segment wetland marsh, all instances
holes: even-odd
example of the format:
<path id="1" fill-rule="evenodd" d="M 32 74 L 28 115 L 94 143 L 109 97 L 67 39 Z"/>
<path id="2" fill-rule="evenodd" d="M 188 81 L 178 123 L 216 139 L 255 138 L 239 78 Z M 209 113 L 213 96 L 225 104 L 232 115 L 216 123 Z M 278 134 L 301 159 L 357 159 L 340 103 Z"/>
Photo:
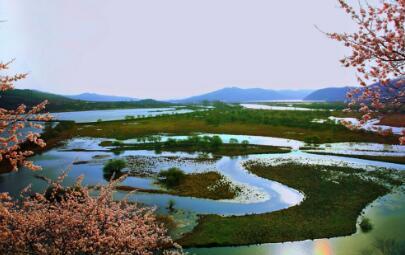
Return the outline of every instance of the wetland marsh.
<path id="1" fill-rule="evenodd" d="M 382 137 L 363 131 L 350 131 L 335 123 L 312 123 L 313 118 L 327 118 L 330 112 L 313 110 L 304 116 L 296 111 L 253 110 L 232 106 L 222 106 L 215 109 L 164 116 L 86 123 L 71 123 L 62 129 L 66 123 L 62 122 L 52 129 L 46 130 L 44 135 L 59 141 L 31 159 L 42 167 L 43 171 L 34 173 L 25 169 L 0 175 L 0 192 L 7 191 L 16 196 L 30 182 L 34 191 L 41 191 L 45 186 L 42 176 L 55 179 L 64 169 L 71 168 L 64 184 L 70 186 L 79 175 L 84 175 L 84 184 L 92 187 L 109 181 L 113 176 L 102 171 L 103 167 L 110 159 L 120 159 L 127 163 L 120 173 L 128 175 L 116 188 L 115 198 L 120 199 L 135 191 L 128 196 L 129 201 L 137 202 L 147 206 L 156 206 L 158 215 L 170 218 L 169 230 L 172 236 L 192 254 L 283 254 L 290 249 L 299 254 L 311 254 L 322 245 L 335 254 L 357 254 L 375 239 L 386 236 L 404 242 L 397 233 L 405 220 L 404 196 L 403 191 L 405 146 L 395 145 L 396 136 Z M 184 177 L 177 185 L 168 187 L 159 182 L 159 172 L 176 167 L 184 173 Z M 367 234 L 361 232 L 358 225 L 362 215 L 370 219 L 372 230 Z M 305 142 L 306 138 L 317 136 L 317 143 Z M 382 222 L 393 225 L 391 232 L 385 229 Z M 398 207 L 391 206 L 399 201 Z M 344 115 L 336 111 L 334 115 Z M 359 243 L 354 240 L 366 240 Z"/>

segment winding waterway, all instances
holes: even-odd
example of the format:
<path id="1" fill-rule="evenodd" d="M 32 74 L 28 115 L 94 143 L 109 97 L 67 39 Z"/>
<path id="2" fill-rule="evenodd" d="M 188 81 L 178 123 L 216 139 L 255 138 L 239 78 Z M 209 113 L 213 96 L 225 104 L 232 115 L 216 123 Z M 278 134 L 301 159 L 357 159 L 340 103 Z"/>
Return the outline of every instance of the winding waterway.
<path id="1" fill-rule="evenodd" d="M 165 212 L 165 208 L 169 200 L 174 200 L 177 209 L 193 214 L 206 214 L 211 213 L 225 215 L 241 215 L 249 213 L 261 213 L 274 211 L 289 207 L 300 203 L 304 198 L 303 194 L 280 183 L 261 178 L 246 171 L 242 166 L 243 161 L 252 159 L 269 161 L 274 164 L 290 161 L 317 164 L 345 164 L 355 167 L 373 169 L 377 167 L 383 167 L 401 170 L 405 170 L 405 165 L 342 157 L 310 154 L 300 150 L 305 144 L 296 140 L 266 137 L 219 134 L 226 143 L 232 138 L 240 140 L 248 140 L 250 144 L 281 146 L 289 147 L 293 149 L 291 153 L 250 155 L 242 157 L 223 157 L 215 161 L 197 166 L 191 163 L 185 163 L 180 167 L 187 172 L 195 172 L 211 170 L 219 172 L 234 183 L 245 187 L 250 195 L 232 200 L 222 200 L 218 201 L 162 194 L 137 193 L 130 196 L 130 200 L 141 202 L 150 205 L 157 205 L 159 212 Z M 366 216 L 371 219 L 374 229 L 366 235 L 360 231 L 351 236 L 307 241 L 236 247 L 208 248 L 190 249 L 191 254 L 264 254 L 281 255 L 288 254 L 301 255 L 359 254 L 363 250 L 370 247 L 381 238 L 390 238 L 405 242 L 404 232 L 405 226 L 405 196 L 403 192 L 389 194 L 375 201 L 365 209 Z M 80 175 L 85 175 L 84 184 L 91 185 L 106 183 L 102 168 L 106 160 L 116 157 L 126 157 L 130 156 L 155 158 L 172 157 L 194 159 L 199 154 L 165 152 L 157 154 L 153 151 L 126 151 L 118 155 L 113 154 L 108 148 L 99 146 L 100 142 L 107 139 L 76 138 L 69 141 L 63 146 L 33 157 L 34 162 L 42 166 L 43 170 L 37 173 L 22 169 L 18 172 L 0 175 L 0 192 L 6 191 L 18 196 L 19 191 L 31 183 L 34 191 L 44 190 L 45 182 L 37 178 L 35 174 L 40 174 L 49 178 L 55 178 L 64 170 L 71 168 L 69 175 L 65 180 L 65 184 L 71 184 Z M 374 144 L 356 144 L 339 143 L 318 146 L 315 150 L 344 151 L 351 151 L 356 154 L 369 153 L 375 154 L 388 153 L 397 156 L 405 156 L 405 146 L 393 146 Z M 154 184 L 154 178 L 129 177 L 121 184 L 148 189 L 160 189 Z M 157 164 L 155 171 L 172 167 L 170 161 Z M 117 192 L 117 198 L 124 196 L 127 192 Z M 138 142 L 135 138 L 123 142 L 128 143 Z M 167 139 L 171 136 L 162 136 L 162 141 Z M 178 140 L 186 137 L 176 136 Z M 83 164 L 71 164 L 76 161 Z M 207 134 L 211 136 L 216 134 Z"/>

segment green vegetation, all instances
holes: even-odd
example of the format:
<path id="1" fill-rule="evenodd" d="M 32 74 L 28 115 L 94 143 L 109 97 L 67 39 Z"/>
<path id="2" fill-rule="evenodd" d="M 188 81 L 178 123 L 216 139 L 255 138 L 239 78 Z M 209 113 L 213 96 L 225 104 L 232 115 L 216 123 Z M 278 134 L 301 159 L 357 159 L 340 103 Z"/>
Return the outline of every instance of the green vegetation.
<path id="1" fill-rule="evenodd" d="M 218 136 L 189 136 L 187 139 L 183 140 L 178 140 L 170 138 L 165 142 L 161 145 L 166 148 L 183 147 L 196 147 L 201 149 L 202 151 L 207 150 L 215 150 L 219 149 L 219 147 L 223 145 L 223 143 L 222 139 Z"/>
<path id="2" fill-rule="evenodd" d="M 201 198 L 217 200 L 226 199 L 234 199 L 242 189 L 238 186 L 234 185 L 223 176 L 216 172 L 207 172 L 186 174 L 181 170 L 177 168 L 172 168 L 172 169 L 161 171 L 159 175 L 163 175 L 165 177 L 157 177 L 159 178 L 158 182 L 165 186 L 168 190 L 150 189 L 144 189 L 126 186 L 117 186 L 116 189 L 123 191 L 136 191 L 149 193 L 168 194 L 180 196 Z"/>
<path id="3" fill-rule="evenodd" d="M 106 180 L 110 181 L 109 180 L 118 178 L 124 174 L 121 172 L 126 166 L 126 161 L 121 159 L 111 159 L 107 161 L 103 168 L 103 176 Z"/>
<path id="4" fill-rule="evenodd" d="M 252 215 L 223 217 L 218 215 L 206 215 L 200 216 L 199 224 L 192 232 L 182 237 L 178 242 L 186 247 L 195 246 L 199 247 L 255 244 L 259 243 L 280 242 L 333 237 L 352 234 L 356 231 L 356 225 L 357 217 L 365 206 L 377 198 L 391 191 L 387 186 L 387 179 L 391 179 L 391 173 L 380 170 L 378 174 L 369 175 L 367 171 L 359 169 L 354 169 L 347 167 L 303 165 L 290 163 L 272 166 L 250 160 L 244 165 L 253 173 L 263 178 L 280 182 L 305 193 L 305 199 L 301 204 L 282 210 L 269 213 Z M 397 183 L 398 181 L 391 180 L 390 183 Z"/>
<path id="5" fill-rule="evenodd" d="M 371 223 L 369 218 L 363 217 L 362 218 L 360 224 L 359 223 L 360 228 L 363 233 L 367 233 L 371 231 L 373 227 Z"/>
<path id="6" fill-rule="evenodd" d="M 60 136 L 67 133 L 66 131 L 70 131 L 71 130 L 75 127 L 75 123 L 72 121 L 61 121 L 57 123 L 53 122 L 49 122 L 45 123 L 45 127 L 43 131 L 42 138 L 44 138 L 47 142 L 47 146 L 49 146 L 49 144 L 50 140 L 55 139 L 62 138 L 64 138 Z"/>
<path id="7" fill-rule="evenodd" d="M 179 186 L 180 182 L 184 179 L 186 175 L 181 169 L 174 167 L 167 170 L 163 170 L 158 174 L 158 178 L 159 182 L 168 188 L 173 188 L 177 186 Z"/>
<path id="8" fill-rule="evenodd" d="M 319 144 L 321 140 L 319 136 L 313 135 L 315 136 L 309 136 L 304 138 L 304 142 L 308 144 Z"/>
<path id="9" fill-rule="evenodd" d="M 219 109 L 217 108 L 213 110 L 193 113 L 196 117 L 204 119 L 209 124 L 217 125 L 236 122 L 248 124 L 258 124 L 289 127 L 300 128 L 335 129 L 339 129 L 342 125 L 337 125 L 332 121 L 329 120 L 322 124 L 311 122 L 315 119 L 326 119 L 332 115 L 342 115 L 342 112 L 318 111 L 309 111 L 304 114 L 300 111 L 290 111 L 268 110 L 260 110 L 248 109 L 238 106 L 223 106 Z"/>
<path id="10" fill-rule="evenodd" d="M 306 152 L 308 153 L 320 155 L 325 155 L 338 156 L 352 158 L 356 158 L 368 160 L 379 161 L 392 163 L 401 164 L 405 164 L 405 159 L 404 157 L 388 156 L 381 156 L 363 155 L 359 155 L 341 154 L 337 153 L 319 152 Z"/>
<path id="11" fill-rule="evenodd" d="M 107 146 L 105 147 L 116 146 L 110 150 L 116 153 L 127 150 L 154 150 L 157 152 L 165 151 L 176 152 L 180 151 L 194 153 L 192 152 L 212 153 L 213 156 L 239 156 L 255 154 L 274 153 L 285 153 L 290 152 L 290 148 L 270 146 L 250 145 L 248 141 L 242 141 L 241 144 L 234 142 L 227 144 L 222 143 L 222 141 L 219 136 L 210 137 L 208 136 L 192 136 L 185 140 L 168 139 L 166 142 L 149 142 L 150 141 L 159 141 L 162 139 L 158 136 L 150 136 L 147 138 L 140 138 L 138 139 L 147 142 L 139 144 L 125 144 L 119 141 L 104 141 L 100 143 L 100 146 Z"/>
<path id="12" fill-rule="evenodd" d="M 316 111 L 305 112 L 287 111 L 250 110 L 237 107 L 224 107 L 219 109 L 189 113 L 187 114 L 164 116 L 142 119 L 123 121 L 111 121 L 99 123 L 85 124 L 77 124 L 77 128 L 72 135 L 77 136 L 95 137 L 114 138 L 122 140 L 140 136 L 144 136 L 165 133 L 184 135 L 189 135 L 198 132 L 268 136 L 295 139 L 303 141 L 307 137 L 311 137 L 318 136 L 320 143 L 329 142 L 373 142 L 389 144 L 398 144 L 398 136 L 390 136 L 386 137 L 359 130 L 351 131 L 339 124 L 329 121 L 325 123 L 315 123 L 311 121 L 314 119 L 325 119 L 331 115 L 338 116 L 344 116 L 342 112 Z"/>
<path id="13" fill-rule="evenodd" d="M 405 254 L 405 241 L 402 240 L 400 236 L 398 239 L 386 238 L 378 238 L 373 241 L 369 248 L 359 251 L 358 255 L 401 255 Z"/>
<path id="14" fill-rule="evenodd" d="M 103 171 L 110 172 L 118 172 L 125 168 L 126 167 L 126 163 L 125 160 L 119 159 L 111 159 L 104 165 L 103 170 Z"/>
<path id="15" fill-rule="evenodd" d="M 234 199 L 241 190 L 239 186 L 234 186 L 231 182 L 227 180 L 220 174 L 216 172 L 204 172 L 202 173 L 197 173 L 189 174 L 185 175 L 185 177 L 181 179 L 178 185 L 172 186 L 170 190 L 174 193 L 173 194 L 190 197 L 194 197 L 210 199 L 218 200 L 223 199 Z"/>
<path id="16" fill-rule="evenodd" d="M 25 90 L 18 89 L 7 91 L 0 93 L 2 99 L 0 102 L 0 108 L 10 109 L 14 109 L 22 103 L 30 107 L 37 105 L 45 100 L 50 101 L 46 108 L 47 111 L 54 112 L 77 111 L 94 110 L 117 109 L 146 108 L 157 108 L 174 106 L 170 103 L 157 101 L 150 99 L 135 101 L 111 102 L 94 102 L 70 99 L 70 98 L 59 95 L 32 90 L 24 89 Z"/>

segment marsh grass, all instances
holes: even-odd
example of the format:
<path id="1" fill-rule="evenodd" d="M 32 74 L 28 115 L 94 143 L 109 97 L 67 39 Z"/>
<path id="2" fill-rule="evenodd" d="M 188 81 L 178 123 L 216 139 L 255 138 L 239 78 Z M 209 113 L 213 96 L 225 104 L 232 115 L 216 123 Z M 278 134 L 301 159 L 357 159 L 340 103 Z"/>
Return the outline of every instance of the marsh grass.
<path id="1" fill-rule="evenodd" d="M 245 143 L 239 144 L 222 144 L 217 147 L 205 146 L 182 143 L 169 142 L 167 143 L 155 143 L 133 144 L 124 144 L 117 142 L 105 141 L 100 143 L 100 146 L 108 147 L 111 146 L 117 146 L 111 149 L 114 152 L 119 153 L 123 151 L 130 150 L 154 150 L 157 152 L 167 151 L 170 152 L 184 152 L 193 153 L 198 152 L 207 155 L 210 153 L 214 156 L 241 156 L 254 154 L 277 153 L 287 153 L 291 151 L 291 149 L 286 147 L 267 146 L 257 145 L 250 145 Z"/>
<path id="2" fill-rule="evenodd" d="M 180 178 L 176 177 L 171 180 L 169 185 L 167 185 L 167 181 L 158 180 L 157 183 L 162 185 L 165 189 L 145 189 L 128 186 L 117 186 L 116 189 L 122 191 L 134 191 L 159 194 L 167 194 L 188 197 L 202 198 L 215 200 L 234 199 L 242 192 L 242 187 L 234 184 L 219 173 L 212 171 L 188 174 L 180 174 Z M 169 202 L 168 209 L 176 205 L 171 202 Z M 175 170 L 175 176 L 179 176 L 178 170 Z M 165 176 L 174 174 L 168 174 L 164 173 Z M 179 179 L 174 181 L 173 179 Z"/>
<path id="3" fill-rule="evenodd" d="M 158 117 L 123 121 L 109 121 L 98 123 L 92 123 L 91 127 L 87 123 L 76 124 L 76 128 L 70 132 L 72 136 L 91 137 L 113 138 L 122 140 L 129 139 L 139 136 L 144 136 L 165 133 L 181 135 L 190 135 L 197 132 L 214 133 L 266 136 L 302 140 L 308 137 L 320 137 L 316 141 L 320 143 L 331 142 L 373 142 L 389 144 L 394 144 L 398 143 L 398 136 L 393 136 L 383 137 L 370 132 L 358 130 L 351 131 L 341 125 L 334 124 L 329 122 L 321 124 L 311 122 L 314 119 L 326 118 L 330 116 L 339 116 L 343 114 L 321 111 L 308 112 L 304 114 L 291 111 L 235 110 L 211 110 L 209 111 L 169 116 L 162 116 Z"/>
<path id="4" fill-rule="evenodd" d="M 355 232 L 357 219 L 364 207 L 379 197 L 389 192 L 390 188 L 373 180 L 379 176 L 368 177 L 368 171 L 346 167 L 304 165 L 293 163 L 287 163 L 274 166 L 254 161 L 249 161 L 244 165 L 249 171 L 263 178 L 276 181 L 305 193 L 305 199 L 301 204 L 282 210 L 269 213 L 226 217 L 215 215 L 201 215 L 198 226 L 190 233 L 182 237 L 179 241 L 182 245 L 188 247 L 192 246 L 199 247 L 239 245 L 243 245 L 263 243 L 293 241 L 350 235 Z M 382 183 L 388 181 L 379 179 Z M 388 174 L 385 178 L 390 178 Z"/>
<path id="5" fill-rule="evenodd" d="M 320 155 L 325 155 L 338 156 L 352 158 L 356 158 L 369 160 L 386 162 L 400 164 L 405 164 L 405 157 L 387 156 L 381 156 L 363 155 L 359 155 L 341 154 L 337 153 L 319 152 L 312 152 L 310 151 L 306 153 L 308 153 Z"/>

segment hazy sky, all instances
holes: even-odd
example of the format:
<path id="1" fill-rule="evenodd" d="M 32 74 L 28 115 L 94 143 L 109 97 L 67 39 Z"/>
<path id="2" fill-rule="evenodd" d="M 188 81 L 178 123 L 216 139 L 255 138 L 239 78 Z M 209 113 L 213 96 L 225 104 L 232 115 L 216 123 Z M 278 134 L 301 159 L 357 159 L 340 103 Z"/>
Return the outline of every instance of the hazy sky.
<path id="1" fill-rule="evenodd" d="M 347 52 L 342 45 L 328 39 L 313 26 L 317 25 L 325 31 L 351 31 L 353 27 L 350 19 L 337 5 L 337 0 L 161 0 L 0 0 L 0 20 L 8 20 L 0 24 L 0 61 L 16 58 L 13 70 L 31 73 L 28 80 L 15 84 L 20 88 L 31 88 L 64 94 L 91 92 L 147 98 L 177 98 L 215 90 L 226 86 L 255 87 L 278 89 L 297 89 L 355 85 L 354 72 L 341 66 L 338 60 Z"/>

